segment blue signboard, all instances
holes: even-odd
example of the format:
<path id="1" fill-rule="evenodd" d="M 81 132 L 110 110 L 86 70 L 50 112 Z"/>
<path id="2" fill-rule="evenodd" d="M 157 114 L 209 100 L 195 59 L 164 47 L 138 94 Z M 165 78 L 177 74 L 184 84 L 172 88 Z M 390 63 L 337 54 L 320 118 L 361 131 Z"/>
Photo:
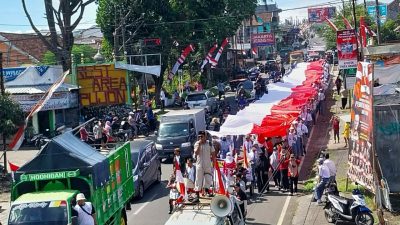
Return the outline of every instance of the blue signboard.
<path id="1" fill-rule="evenodd" d="M 15 68 L 4 68 L 3 70 L 3 74 L 5 78 L 5 82 L 13 81 L 14 80 L 23 72 L 28 68 L 24 67 L 17 67 Z M 49 67 L 50 66 L 35 66 L 35 68 L 40 76 L 43 76 L 47 71 Z"/>
<path id="2" fill-rule="evenodd" d="M 381 25 L 385 23 L 386 22 L 387 14 L 387 5 L 383 4 L 378 6 L 379 12 L 379 16 L 380 16 L 379 20 Z M 375 20 L 376 22 L 376 6 L 368 6 L 367 9 L 368 15 L 372 17 L 374 22 Z"/>

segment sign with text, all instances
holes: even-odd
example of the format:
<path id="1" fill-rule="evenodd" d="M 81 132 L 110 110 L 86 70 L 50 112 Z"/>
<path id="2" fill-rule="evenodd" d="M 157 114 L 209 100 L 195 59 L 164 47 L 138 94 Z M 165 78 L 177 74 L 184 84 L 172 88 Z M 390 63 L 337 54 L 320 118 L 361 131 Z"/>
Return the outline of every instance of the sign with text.
<path id="1" fill-rule="evenodd" d="M 379 14 L 379 21 L 381 25 L 385 23 L 386 22 L 387 14 L 387 5 L 385 4 L 383 4 L 378 6 Z M 374 5 L 372 6 L 368 6 L 367 9 L 368 15 L 372 17 L 373 21 L 376 21 L 376 6 Z"/>
<path id="2" fill-rule="evenodd" d="M 40 110 L 44 111 L 60 109 L 74 108 L 79 106 L 78 103 L 78 93 L 64 92 L 57 92 L 52 95 L 52 96 L 46 103 L 42 109 Z M 43 94 L 31 94 L 27 95 L 26 94 L 22 95 L 11 95 L 11 98 L 19 103 L 20 106 L 24 112 L 28 112 L 32 110 L 32 106 L 33 108 L 37 103 L 37 102 L 43 98 Z"/>
<path id="3" fill-rule="evenodd" d="M 345 69 L 356 68 L 357 66 L 357 59 L 358 55 L 357 44 L 357 39 L 354 30 L 339 30 L 341 31 L 337 31 L 337 45 L 338 55 L 339 65 L 339 69 Z"/>
<path id="4" fill-rule="evenodd" d="M 373 148 L 372 142 L 373 134 L 373 97 L 372 93 L 373 85 L 373 71 L 374 69 L 373 64 L 365 62 L 359 62 L 357 68 L 356 81 L 354 85 L 354 90 L 351 114 L 351 141 L 348 161 L 349 165 L 348 175 L 351 180 L 357 182 L 372 191 L 374 190 L 373 177 L 373 164 L 372 166 Z"/>
<path id="5" fill-rule="evenodd" d="M 313 22 L 320 23 L 324 22 L 326 18 L 331 19 L 335 17 L 336 13 L 336 7 L 323 7 L 319 8 L 308 8 L 308 18 L 309 22 Z"/>
<path id="6" fill-rule="evenodd" d="M 126 70 L 120 70 L 115 68 L 113 64 L 105 64 L 103 65 L 79 66 L 77 70 L 78 74 L 78 83 L 80 87 L 80 104 L 83 106 L 107 105 L 120 104 L 125 104 L 127 101 L 127 93 Z"/>
<path id="7" fill-rule="evenodd" d="M 273 45 L 275 44 L 275 37 L 273 33 L 260 33 L 258 34 L 251 34 L 251 43 L 252 47 L 259 47 Z"/>
<path id="8" fill-rule="evenodd" d="M 79 176 L 80 173 L 79 168 L 78 170 L 72 171 L 67 171 L 53 172 L 45 173 L 29 174 L 25 174 L 21 175 L 21 181 L 37 181 L 48 180 L 63 179 L 75 177 Z"/>

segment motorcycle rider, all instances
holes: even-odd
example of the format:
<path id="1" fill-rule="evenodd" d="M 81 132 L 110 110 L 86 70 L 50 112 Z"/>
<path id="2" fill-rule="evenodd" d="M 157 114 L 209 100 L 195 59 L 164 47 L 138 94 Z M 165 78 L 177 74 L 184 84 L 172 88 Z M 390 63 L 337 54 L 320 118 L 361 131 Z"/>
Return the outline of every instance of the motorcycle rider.
<path id="1" fill-rule="evenodd" d="M 318 184 L 315 189 L 314 198 L 313 200 L 316 200 L 318 204 L 319 204 L 323 203 L 321 201 L 322 195 L 327 183 L 329 182 L 330 176 L 329 168 L 324 164 L 324 160 L 323 158 L 319 158 L 318 160 L 319 168 L 319 177 Z"/>
<path id="2" fill-rule="evenodd" d="M 136 119 L 135 117 L 135 113 L 131 112 L 130 113 L 129 111 L 128 122 L 131 127 L 132 135 L 130 135 L 134 138 L 138 137 L 137 136 L 138 131 Z"/>

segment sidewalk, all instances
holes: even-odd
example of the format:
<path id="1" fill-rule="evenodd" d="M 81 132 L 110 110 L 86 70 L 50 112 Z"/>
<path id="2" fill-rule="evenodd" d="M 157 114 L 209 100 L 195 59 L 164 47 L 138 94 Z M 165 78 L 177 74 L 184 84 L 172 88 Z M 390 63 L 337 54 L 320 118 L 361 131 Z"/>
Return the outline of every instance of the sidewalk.
<path id="1" fill-rule="evenodd" d="M 6 224 L 9 211 L 10 203 L 10 187 L 11 183 L 8 181 L 1 181 L 0 188 L 0 223 L 5 224 Z M 9 162 L 14 164 L 18 166 L 21 166 L 30 160 L 36 155 L 38 151 L 36 150 L 21 150 L 17 151 L 11 151 L 7 152 L 7 159 Z"/>

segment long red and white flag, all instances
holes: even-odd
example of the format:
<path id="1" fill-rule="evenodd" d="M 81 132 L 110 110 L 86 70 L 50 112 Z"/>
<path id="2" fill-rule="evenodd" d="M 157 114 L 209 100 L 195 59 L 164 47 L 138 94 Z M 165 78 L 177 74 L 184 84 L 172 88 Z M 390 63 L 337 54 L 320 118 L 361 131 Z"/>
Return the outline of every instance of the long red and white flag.
<path id="1" fill-rule="evenodd" d="M 325 19 L 328 24 L 334 31 L 338 31 L 338 28 L 336 26 L 329 18 L 325 17 Z"/>
<path id="2" fill-rule="evenodd" d="M 214 160 L 214 166 L 217 179 L 217 193 L 223 195 L 227 194 L 226 193 L 224 181 L 223 181 L 221 172 L 218 161 L 215 158 Z"/>
<path id="3" fill-rule="evenodd" d="M 181 64 L 185 61 L 186 57 L 190 54 L 190 52 L 194 51 L 194 48 L 192 44 L 191 44 L 187 46 L 181 54 L 177 61 L 170 72 L 167 79 L 172 80 L 174 75 L 175 75 L 179 68 Z"/>
<path id="4" fill-rule="evenodd" d="M 350 23 L 347 19 L 347 18 L 342 15 L 342 18 L 344 23 L 346 27 L 346 29 L 353 29 L 352 25 Z"/>
<path id="5" fill-rule="evenodd" d="M 42 99 L 37 102 L 32 108 L 25 120 L 25 124 L 19 127 L 19 128 L 17 132 L 14 136 L 10 144 L 9 145 L 10 149 L 14 150 L 18 150 L 22 144 L 22 143 L 24 139 L 24 133 L 28 123 L 31 118 L 43 108 L 48 101 L 52 96 L 56 90 L 60 87 L 62 83 L 64 83 L 66 77 L 69 73 L 69 71 L 66 71 L 46 92 L 43 96 Z"/>
<path id="6" fill-rule="evenodd" d="M 212 55 L 215 51 L 218 46 L 216 42 L 211 49 L 209 51 L 201 66 L 201 72 L 203 72 L 204 67 L 209 63 L 214 64 L 216 62 L 214 58 L 213 59 Z"/>
<path id="7" fill-rule="evenodd" d="M 225 47 L 229 42 L 228 38 L 225 38 L 221 45 L 217 54 L 215 58 L 215 62 L 212 63 L 212 68 L 215 68 L 217 65 L 220 58 Z"/>
<path id="8" fill-rule="evenodd" d="M 181 169 L 179 163 L 179 159 L 177 158 L 176 157 L 175 164 L 177 188 L 180 194 L 180 195 L 177 200 L 177 203 L 181 203 L 184 201 L 182 200 L 187 200 L 187 196 L 186 191 L 184 180 Z"/>

